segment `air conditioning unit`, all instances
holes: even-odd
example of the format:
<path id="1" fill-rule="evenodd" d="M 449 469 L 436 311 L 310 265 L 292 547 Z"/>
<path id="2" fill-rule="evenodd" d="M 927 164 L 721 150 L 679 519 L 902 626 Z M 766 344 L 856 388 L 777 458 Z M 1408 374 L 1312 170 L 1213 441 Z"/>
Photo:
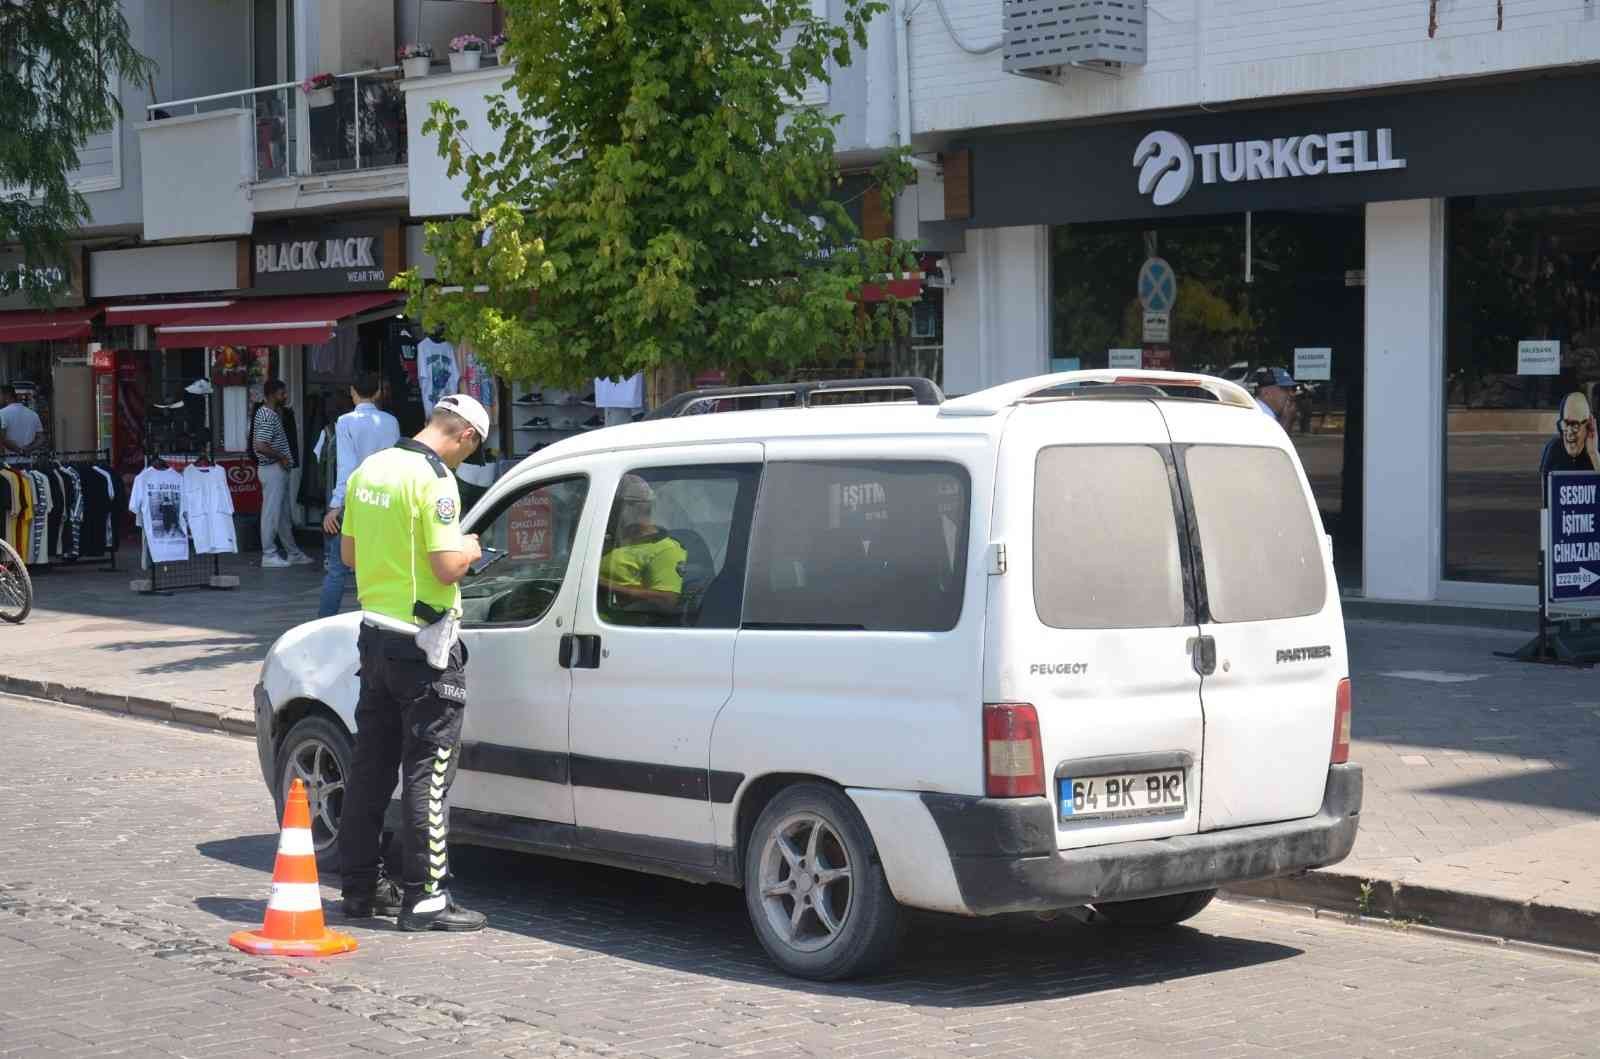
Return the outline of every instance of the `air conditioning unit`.
<path id="1" fill-rule="evenodd" d="M 1115 68 L 1128 65 L 1144 65 L 1147 57 L 1147 0 L 1002 0 L 1004 17 L 1003 68 L 1007 73 L 1058 82 L 1068 67 L 1087 64 Z"/>

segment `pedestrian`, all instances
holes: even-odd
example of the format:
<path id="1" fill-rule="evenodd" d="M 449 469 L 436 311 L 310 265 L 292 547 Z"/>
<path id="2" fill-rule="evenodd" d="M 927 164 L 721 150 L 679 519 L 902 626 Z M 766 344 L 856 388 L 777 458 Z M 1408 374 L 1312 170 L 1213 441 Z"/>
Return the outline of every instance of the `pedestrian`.
<path id="1" fill-rule="evenodd" d="M 1295 381 L 1288 371 L 1282 368 L 1262 367 L 1255 372 L 1254 379 L 1257 388 L 1256 402 L 1261 411 L 1270 416 L 1287 432 L 1291 430 L 1295 420 Z"/>
<path id="2" fill-rule="evenodd" d="M 0 443 L 6 452 L 21 453 L 29 451 L 39 439 L 43 431 L 41 419 L 31 408 L 21 402 L 14 386 L 0 383 Z"/>
<path id="3" fill-rule="evenodd" d="M 334 439 L 325 473 L 330 490 L 323 528 L 325 534 L 324 577 L 317 617 L 329 617 L 338 612 L 352 570 L 342 561 L 339 533 L 348 479 L 353 471 L 372 454 L 395 446 L 400 437 L 398 421 L 391 415 L 377 408 L 375 402 L 382 387 L 378 373 L 368 372 L 358 377 L 351 387 L 352 410 L 339 417 L 334 426 Z"/>
<path id="4" fill-rule="evenodd" d="M 281 380 L 269 380 L 264 387 L 264 401 L 257 407 L 251 422 L 250 441 L 263 491 L 261 518 L 262 568 L 275 568 L 311 564 L 315 562 L 294 541 L 289 491 L 291 471 L 295 463 L 280 410 L 287 401 L 287 385 Z M 275 553 L 280 544 L 285 554 L 281 558 Z"/>
<path id="5" fill-rule="evenodd" d="M 480 445 L 490 426 L 486 410 L 472 397 L 452 393 L 439 399 L 425 427 L 415 437 L 367 458 L 347 479 L 341 530 L 342 560 L 355 571 L 363 619 L 358 638 L 360 692 L 356 709 L 356 744 L 345 796 L 339 841 L 344 913 L 351 918 L 396 914 L 402 931 L 482 929 L 486 917 L 458 906 L 448 892 L 446 796 L 454 777 L 466 695 L 466 652 L 456 633 L 460 610 L 459 582 L 482 555 L 477 537 L 461 533 L 459 492 L 452 472 Z M 403 891 L 382 875 L 380 839 L 387 804 L 399 771 L 401 786 Z"/>

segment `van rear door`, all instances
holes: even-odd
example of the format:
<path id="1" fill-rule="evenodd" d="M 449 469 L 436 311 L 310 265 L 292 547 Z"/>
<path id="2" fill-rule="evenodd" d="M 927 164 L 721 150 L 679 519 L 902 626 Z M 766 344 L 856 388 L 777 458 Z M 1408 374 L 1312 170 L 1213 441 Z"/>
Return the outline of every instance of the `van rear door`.
<path id="1" fill-rule="evenodd" d="M 1198 829 L 1204 747 L 1199 675 L 1190 656 L 1198 631 L 1177 475 L 1165 422 L 1150 400 L 1060 400 L 1023 403 L 1010 414 L 1001 443 L 991 564 L 986 701 L 1030 705 L 1037 710 L 1046 792 L 1054 808 L 1059 849 L 1191 834 Z M 1003 575 L 996 571 L 1000 546 L 1006 555 Z"/>
<path id="2" fill-rule="evenodd" d="M 1205 774 L 1201 794 L 1201 831 L 1313 816 L 1320 809 L 1329 765 L 1339 680 L 1349 675 L 1343 625 L 1329 547 L 1308 484 L 1288 436 L 1268 417 L 1250 409 L 1170 401 L 1159 404 L 1172 436 L 1192 517 L 1201 634 L 1207 660 L 1200 693 L 1205 715 Z"/>

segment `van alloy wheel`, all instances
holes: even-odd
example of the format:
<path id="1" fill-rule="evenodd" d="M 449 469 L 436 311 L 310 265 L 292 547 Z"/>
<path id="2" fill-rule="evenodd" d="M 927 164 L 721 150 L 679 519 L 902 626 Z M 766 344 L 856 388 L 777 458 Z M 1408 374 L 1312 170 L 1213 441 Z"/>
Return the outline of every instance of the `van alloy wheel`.
<path id="1" fill-rule="evenodd" d="M 317 740 L 308 740 L 298 747 L 295 754 L 286 764 L 285 787 L 297 777 L 304 782 L 309 802 L 315 847 L 319 852 L 337 842 L 345 785 L 344 773 L 332 748 Z"/>
<path id="2" fill-rule="evenodd" d="M 801 951 L 812 952 L 827 946 L 846 927 L 852 908 L 852 877 L 848 849 L 826 820 L 816 814 L 803 812 L 786 818 L 771 834 L 762 852 L 760 881 L 763 906 L 772 928 L 787 944 Z"/>

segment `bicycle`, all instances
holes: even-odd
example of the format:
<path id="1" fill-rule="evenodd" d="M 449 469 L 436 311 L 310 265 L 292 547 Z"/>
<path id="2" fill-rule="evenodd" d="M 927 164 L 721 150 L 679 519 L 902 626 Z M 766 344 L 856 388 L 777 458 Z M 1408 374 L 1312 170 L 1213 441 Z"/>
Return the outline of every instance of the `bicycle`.
<path id="1" fill-rule="evenodd" d="M 23 622 L 31 611 L 33 599 L 32 583 L 25 564 L 20 556 L 10 544 L 0 538 L 0 620 L 15 624 Z"/>

